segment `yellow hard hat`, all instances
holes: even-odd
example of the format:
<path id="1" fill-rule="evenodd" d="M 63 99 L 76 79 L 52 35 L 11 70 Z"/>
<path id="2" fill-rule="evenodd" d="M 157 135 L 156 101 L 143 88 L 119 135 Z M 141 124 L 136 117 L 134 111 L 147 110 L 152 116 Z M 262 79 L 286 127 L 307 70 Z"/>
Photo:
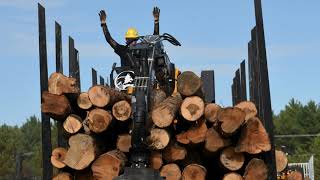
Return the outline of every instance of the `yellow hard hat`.
<path id="1" fill-rule="evenodd" d="M 125 38 L 138 38 L 139 37 L 138 32 L 135 28 L 129 28 L 127 32 L 126 33 Z"/>

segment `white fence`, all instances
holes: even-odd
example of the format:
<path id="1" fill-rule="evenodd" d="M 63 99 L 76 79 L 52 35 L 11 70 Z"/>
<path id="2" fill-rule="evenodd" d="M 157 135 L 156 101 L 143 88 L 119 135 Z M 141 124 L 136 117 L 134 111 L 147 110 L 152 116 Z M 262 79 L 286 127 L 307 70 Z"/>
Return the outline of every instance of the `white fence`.
<path id="1" fill-rule="evenodd" d="M 307 163 L 289 163 L 288 165 L 289 167 L 296 166 L 301 167 L 303 169 L 304 177 L 309 177 L 310 179 L 311 180 L 315 180 L 314 177 L 314 157 L 313 154 Z"/>

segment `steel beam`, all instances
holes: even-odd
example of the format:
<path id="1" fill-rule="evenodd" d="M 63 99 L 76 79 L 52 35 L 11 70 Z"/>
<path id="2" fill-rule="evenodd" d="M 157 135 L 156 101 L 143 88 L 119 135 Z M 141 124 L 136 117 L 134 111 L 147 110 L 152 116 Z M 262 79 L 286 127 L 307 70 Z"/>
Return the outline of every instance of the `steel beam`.
<path id="1" fill-rule="evenodd" d="M 105 85 L 105 82 L 103 77 L 101 75 L 100 77 L 100 85 Z"/>
<path id="2" fill-rule="evenodd" d="M 201 78 L 204 83 L 203 86 L 205 98 L 205 101 L 208 103 L 215 103 L 215 84 L 214 71 L 212 70 L 208 70 L 206 71 L 202 71 L 201 74 Z"/>
<path id="3" fill-rule="evenodd" d="M 240 65 L 240 72 L 241 76 L 240 74 L 241 84 L 241 101 L 247 101 L 247 96 L 246 81 L 246 75 L 245 60 L 243 60 Z"/>
<path id="4" fill-rule="evenodd" d="M 97 85 L 97 71 L 96 70 L 92 68 L 92 86 Z"/>

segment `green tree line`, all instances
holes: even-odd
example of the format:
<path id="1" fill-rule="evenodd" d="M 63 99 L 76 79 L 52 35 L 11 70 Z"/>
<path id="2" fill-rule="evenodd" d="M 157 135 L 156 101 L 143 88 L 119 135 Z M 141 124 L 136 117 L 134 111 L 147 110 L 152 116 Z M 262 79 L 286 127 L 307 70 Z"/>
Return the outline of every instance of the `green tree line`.
<path id="1" fill-rule="evenodd" d="M 14 179 L 15 172 L 16 156 L 19 153 L 32 153 L 30 157 L 26 158 L 23 162 L 23 175 L 30 177 L 40 177 L 42 172 L 41 165 L 41 124 L 38 118 L 33 116 L 26 120 L 26 122 L 20 127 L 16 126 L 0 125 L 0 180 L 9 179 Z M 296 134 L 316 134 L 320 133 L 320 106 L 312 100 L 305 105 L 298 101 L 293 99 L 284 107 L 284 109 L 277 114 L 273 116 L 275 127 L 274 133 L 279 135 Z M 286 151 L 289 155 L 289 162 L 307 162 L 311 155 L 314 155 L 315 159 L 315 171 L 316 175 L 315 179 L 320 179 L 320 137 L 304 137 L 300 138 L 276 138 L 275 140 L 276 148 Z M 57 129 L 54 123 L 52 126 L 52 135 L 53 147 L 56 146 Z"/>

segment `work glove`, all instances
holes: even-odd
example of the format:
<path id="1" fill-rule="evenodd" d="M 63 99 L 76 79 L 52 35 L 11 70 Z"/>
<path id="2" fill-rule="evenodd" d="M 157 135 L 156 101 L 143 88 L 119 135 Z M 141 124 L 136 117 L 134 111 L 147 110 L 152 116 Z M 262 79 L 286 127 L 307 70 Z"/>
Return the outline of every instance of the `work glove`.
<path id="1" fill-rule="evenodd" d="M 158 7 L 154 7 L 153 11 L 153 15 L 155 20 L 159 20 L 160 13 L 160 9 Z"/>
<path id="2" fill-rule="evenodd" d="M 100 18 L 101 24 L 105 24 L 106 22 L 106 16 L 107 16 L 105 11 L 103 10 L 101 10 L 99 14 Z"/>

